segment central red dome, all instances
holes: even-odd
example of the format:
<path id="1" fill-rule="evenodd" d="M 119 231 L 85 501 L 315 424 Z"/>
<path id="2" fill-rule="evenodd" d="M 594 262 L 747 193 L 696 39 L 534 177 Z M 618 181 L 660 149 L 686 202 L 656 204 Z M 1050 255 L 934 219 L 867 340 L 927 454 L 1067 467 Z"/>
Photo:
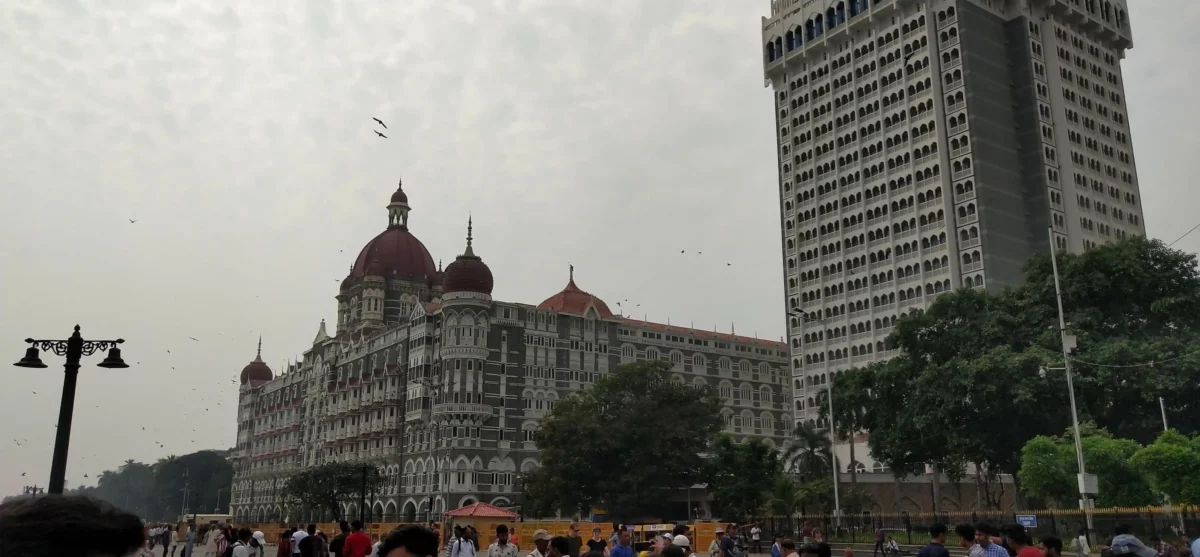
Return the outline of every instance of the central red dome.
<path id="1" fill-rule="evenodd" d="M 350 278 L 359 279 L 369 276 L 381 276 L 388 279 L 400 279 L 430 281 L 438 271 L 431 255 L 424 245 L 404 227 L 396 226 L 389 228 L 367 243 L 358 256 L 350 273 Z"/>
<path id="2" fill-rule="evenodd" d="M 563 290 L 540 303 L 536 309 L 553 311 L 578 315 L 584 315 L 589 307 L 594 308 L 601 318 L 610 318 L 614 316 L 604 301 L 595 296 L 580 289 L 574 283 L 572 270 L 572 275 L 567 285 Z"/>

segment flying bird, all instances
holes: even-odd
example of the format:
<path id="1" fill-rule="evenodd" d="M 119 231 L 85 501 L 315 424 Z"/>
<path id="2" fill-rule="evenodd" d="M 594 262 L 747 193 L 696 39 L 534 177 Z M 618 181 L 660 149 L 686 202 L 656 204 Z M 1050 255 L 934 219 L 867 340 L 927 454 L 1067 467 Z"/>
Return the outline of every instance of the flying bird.
<path id="1" fill-rule="evenodd" d="M 23 472 L 21 475 L 23 477 L 27 474 Z"/>
<path id="2" fill-rule="evenodd" d="M 686 250 L 681 250 L 680 252 L 681 254 L 686 252 L 684 251 Z"/>
<path id="3" fill-rule="evenodd" d="M 373 117 L 372 119 L 378 123 L 384 128 L 387 129 L 387 127 L 385 123 L 379 119 Z"/>
<path id="4" fill-rule="evenodd" d="M 188 336 L 188 338 L 194 341 L 199 342 L 199 340 L 197 338 Z"/>
<path id="5" fill-rule="evenodd" d="M 130 223 L 135 223 L 138 222 L 134 219 L 128 219 Z"/>
<path id="6" fill-rule="evenodd" d="M 387 136 L 382 133 L 376 130 L 374 131 L 379 137 L 383 138 L 387 138 Z"/>

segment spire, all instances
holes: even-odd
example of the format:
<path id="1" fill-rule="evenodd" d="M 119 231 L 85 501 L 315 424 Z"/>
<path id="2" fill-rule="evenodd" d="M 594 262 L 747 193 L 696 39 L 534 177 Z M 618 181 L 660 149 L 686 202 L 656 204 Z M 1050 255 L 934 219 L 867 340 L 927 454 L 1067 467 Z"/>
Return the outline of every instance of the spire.
<path id="1" fill-rule="evenodd" d="M 573 264 L 569 264 L 569 282 L 573 282 L 573 271 L 574 269 Z"/>
<path id="2" fill-rule="evenodd" d="M 258 341 L 258 346 L 256 355 L 255 362 L 262 362 L 261 355 L 262 338 L 260 334 Z"/>
<path id="3" fill-rule="evenodd" d="M 438 264 L 438 272 L 442 272 L 442 261 L 443 260 L 439 259 Z"/>
<path id="4" fill-rule="evenodd" d="M 473 218 L 469 214 L 467 240 L 466 249 L 463 255 L 467 257 L 474 257 L 473 249 L 472 245 L 473 237 Z"/>

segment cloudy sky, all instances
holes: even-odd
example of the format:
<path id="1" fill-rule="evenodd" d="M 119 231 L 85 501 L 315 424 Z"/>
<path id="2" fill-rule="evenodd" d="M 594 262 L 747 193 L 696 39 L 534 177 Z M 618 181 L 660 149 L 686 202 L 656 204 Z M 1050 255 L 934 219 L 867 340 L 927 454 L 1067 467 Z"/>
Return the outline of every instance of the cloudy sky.
<path id="1" fill-rule="evenodd" d="M 85 367 L 80 378 L 68 479 L 73 486 L 130 458 L 146 461 L 234 443 L 235 379 L 263 335 L 263 356 L 276 368 L 308 346 L 322 318 L 333 320 L 337 285 L 362 245 L 386 225 L 385 203 L 402 175 L 414 209 L 410 225 L 434 256 L 448 262 L 463 249 L 467 215 L 474 214 L 476 250 L 494 270 L 497 298 L 535 304 L 563 287 L 571 262 L 581 287 L 613 302 L 627 298 L 639 317 L 777 338 L 784 332 L 770 90 L 763 88 L 758 31 L 769 1 L 724 0 L 579 2 L 563 0 L 270 1 L 116 2 L 56 1 L 0 3 L 0 361 L 22 356 L 25 337 L 64 338 L 78 322 L 87 337 L 125 337 L 126 371 Z M 1136 46 L 1123 63 L 1149 234 L 1172 241 L 1198 222 L 1188 164 L 1197 152 L 1196 67 L 1189 55 L 1200 49 L 1200 5 L 1189 0 L 1131 1 Z M 61 384 L 60 359 L 47 370 L 0 367 L 0 496 L 47 479 Z M 372 116 L 387 122 L 389 140 L 374 136 Z M 1177 245 L 1200 249 L 1200 231 Z"/>

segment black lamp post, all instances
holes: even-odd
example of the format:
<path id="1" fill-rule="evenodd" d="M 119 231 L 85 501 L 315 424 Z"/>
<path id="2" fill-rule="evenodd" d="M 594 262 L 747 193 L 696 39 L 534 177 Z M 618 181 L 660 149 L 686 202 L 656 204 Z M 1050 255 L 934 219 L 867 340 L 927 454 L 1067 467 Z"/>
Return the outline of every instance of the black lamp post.
<path id="1" fill-rule="evenodd" d="M 66 467 L 78 373 L 82 356 L 90 356 L 100 350 L 109 350 L 108 356 L 97 366 L 107 368 L 125 368 L 129 367 L 122 359 L 118 345 L 124 342 L 124 339 L 92 341 L 84 340 L 80 334 L 80 327 L 76 324 L 73 335 L 66 340 L 45 340 L 25 339 L 30 346 L 27 350 L 25 357 L 14 365 L 19 367 L 36 368 L 44 368 L 48 367 L 40 360 L 39 350 L 53 351 L 57 356 L 66 356 L 65 374 L 48 490 L 49 494 L 62 494 L 64 490 Z"/>

